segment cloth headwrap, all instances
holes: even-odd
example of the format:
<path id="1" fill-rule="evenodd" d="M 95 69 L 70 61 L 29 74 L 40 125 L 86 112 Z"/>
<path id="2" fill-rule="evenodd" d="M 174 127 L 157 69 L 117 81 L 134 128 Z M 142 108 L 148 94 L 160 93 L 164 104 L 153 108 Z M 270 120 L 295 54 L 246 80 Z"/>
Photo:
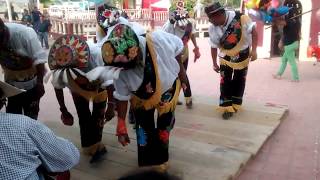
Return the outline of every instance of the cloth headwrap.
<path id="1" fill-rule="evenodd" d="M 103 4 L 97 4 L 96 7 L 96 12 L 98 25 L 102 28 L 105 33 L 106 34 L 107 34 L 108 28 L 117 24 L 118 22 L 119 24 L 119 19 L 122 13 L 122 11 L 121 11 L 115 7 L 112 6 L 106 3 L 101 3 Z"/>
<path id="2" fill-rule="evenodd" d="M 105 63 L 105 65 L 110 66 L 118 67 L 122 68 L 127 69 L 133 68 L 140 63 L 142 63 L 142 54 L 139 45 L 139 41 L 137 36 L 135 32 L 128 26 L 123 24 L 119 24 L 114 27 L 107 40 L 103 45 L 101 51 L 102 49 L 102 56 Z"/>

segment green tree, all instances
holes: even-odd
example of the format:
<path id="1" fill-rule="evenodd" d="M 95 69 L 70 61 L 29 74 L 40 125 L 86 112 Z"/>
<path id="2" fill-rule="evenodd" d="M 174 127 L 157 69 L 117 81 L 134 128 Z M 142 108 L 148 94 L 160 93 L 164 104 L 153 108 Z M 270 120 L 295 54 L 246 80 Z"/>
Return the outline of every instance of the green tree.
<path id="1" fill-rule="evenodd" d="M 220 2 L 220 4 L 228 7 L 236 8 L 240 8 L 240 3 L 241 5 L 242 0 L 201 0 L 201 2 L 200 0 L 201 4 L 206 5 L 210 4 L 214 2 Z"/>

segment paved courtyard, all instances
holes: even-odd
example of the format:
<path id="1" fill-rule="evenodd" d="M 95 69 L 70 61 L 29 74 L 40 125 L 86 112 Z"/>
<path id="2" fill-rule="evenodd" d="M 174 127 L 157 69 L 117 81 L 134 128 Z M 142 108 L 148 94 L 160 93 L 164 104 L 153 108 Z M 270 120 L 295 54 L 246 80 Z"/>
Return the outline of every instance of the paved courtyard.
<path id="1" fill-rule="evenodd" d="M 280 126 L 262 148 L 255 158 L 244 169 L 238 178 L 240 180 L 261 180 L 265 179 L 272 180 L 312 180 L 319 179 L 319 165 L 320 161 L 319 157 L 320 129 L 320 113 L 319 109 L 320 105 L 320 64 L 317 66 L 313 66 L 313 62 L 299 62 L 299 69 L 301 80 L 298 84 L 290 81 L 290 65 L 287 69 L 282 80 L 276 80 L 272 78 L 272 74 L 276 72 L 280 62 L 278 58 L 270 60 L 258 60 L 250 65 L 245 96 L 245 100 L 264 104 L 268 103 L 273 104 L 287 105 L 289 108 L 289 113 Z M 192 87 L 193 93 L 197 95 L 209 96 L 216 100 L 219 95 L 219 75 L 212 70 L 212 64 L 210 54 L 210 49 L 206 39 L 198 39 L 202 56 L 198 63 L 193 63 L 192 57 L 189 66 L 188 72 Z M 50 99 L 50 103 L 42 102 L 42 118 L 46 110 L 53 108 L 58 108 L 53 95 Z"/>

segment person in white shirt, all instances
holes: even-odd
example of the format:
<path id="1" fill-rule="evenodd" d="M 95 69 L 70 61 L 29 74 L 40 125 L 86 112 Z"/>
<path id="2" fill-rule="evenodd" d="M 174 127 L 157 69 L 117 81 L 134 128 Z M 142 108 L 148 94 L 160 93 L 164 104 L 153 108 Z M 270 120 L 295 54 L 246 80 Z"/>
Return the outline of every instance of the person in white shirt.
<path id="1" fill-rule="evenodd" d="M 57 39 L 51 48 L 48 61 L 50 69 L 52 70 L 52 85 L 54 86 L 57 99 L 60 107 L 62 123 L 69 126 L 73 125 L 73 117 L 66 107 L 64 99 L 63 88 L 67 87 L 70 89 L 77 112 L 79 121 L 81 141 L 81 144 L 85 154 L 91 156 L 90 164 L 102 159 L 100 158 L 107 152 L 105 147 L 101 141 L 103 128 L 105 123 L 114 117 L 114 107 L 112 79 L 106 83 L 96 80 L 90 82 L 87 77 L 88 72 L 100 66 L 104 66 L 100 48 L 95 44 L 88 44 L 78 36 L 72 35 L 64 35 Z M 90 106 L 90 101 L 92 101 L 93 107 L 91 113 Z M 108 106 L 106 111 L 106 102 L 108 99 Z"/>
<path id="2" fill-rule="evenodd" d="M 24 93 L 8 98 L 8 104 L 6 110 L 8 113 L 23 114 L 35 119 L 37 119 L 39 111 L 39 105 L 40 99 L 44 94 L 43 78 L 45 73 L 45 69 L 44 65 L 47 61 L 47 55 L 42 49 L 36 33 L 32 28 L 20 24 L 12 23 L 4 23 L 0 18 L 0 63 L 4 73 L 5 81 L 10 84 L 20 89 L 27 90 Z"/>
<path id="3" fill-rule="evenodd" d="M 110 5 L 110 3 L 102 2 L 104 3 L 97 4 L 96 12 L 97 18 L 97 25 L 98 23 L 96 34 L 96 39 L 98 44 L 102 42 L 100 41 L 108 35 L 108 30 L 113 26 L 120 23 L 125 24 L 133 28 L 137 35 L 144 35 L 146 32 L 144 28 L 139 24 L 135 22 L 130 22 L 129 23 L 128 18 L 125 12 L 117 8 Z M 134 124 L 135 120 L 133 114 L 131 110 L 129 110 L 129 120 L 130 124 Z M 126 15 L 124 18 L 122 15 Z"/>
<path id="4" fill-rule="evenodd" d="M 175 121 L 174 113 L 181 85 L 185 89 L 186 75 L 181 60 L 181 54 L 184 46 L 180 38 L 163 31 L 155 31 L 146 35 L 146 37 L 137 35 L 132 28 L 123 24 L 118 24 L 109 29 L 107 37 L 103 40 L 102 51 L 102 55 L 106 68 L 101 68 L 99 73 L 95 72 L 96 76 L 103 78 L 103 74 L 108 74 L 110 70 L 114 77 L 114 88 L 115 86 L 114 96 L 117 101 L 118 122 L 117 127 L 117 134 L 119 142 L 125 147 L 130 141 L 127 131 L 125 120 L 127 112 L 128 102 L 131 101 L 132 110 L 136 120 L 136 127 L 138 147 L 138 160 L 139 166 L 157 166 L 166 169 L 169 158 L 168 145 L 169 147 L 169 135 Z M 157 126 L 154 122 L 154 115 L 156 109 L 158 111 Z"/>
<path id="5" fill-rule="evenodd" d="M 221 73 L 220 89 L 221 93 L 220 98 L 220 106 L 219 110 L 221 110 L 223 114 L 223 119 L 230 119 L 235 111 L 236 112 L 240 110 L 244 93 L 249 62 L 257 59 L 257 54 L 256 50 L 257 46 L 257 33 L 255 29 L 255 24 L 248 16 L 235 11 L 227 11 L 218 2 L 209 5 L 205 7 L 205 11 L 211 23 L 209 30 L 212 60 L 213 60 L 214 71 Z M 217 60 L 218 56 L 220 60 L 220 66 L 218 65 Z M 218 54 L 218 48 L 220 52 L 219 55 Z"/>
<path id="6" fill-rule="evenodd" d="M 189 52 L 188 43 L 190 39 L 191 39 L 194 46 L 193 53 L 194 51 L 194 62 L 196 62 L 196 60 L 200 58 L 200 53 L 199 48 L 196 41 L 195 34 L 195 26 L 194 19 L 192 19 L 194 13 L 191 4 L 193 3 L 190 1 L 186 1 L 178 0 L 183 2 L 183 3 L 179 3 L 175 1 L 172 4 L 174 5 L 170 8 L 169 17 L 170 15 L 169 20 L 163 25 L 162 29 L 167 32 L 175 35 L 181 39 L 183 41 L 184 45 L 183 54 L 181 58 L 182 61 L 185 69 L 187 70 L 189 61 Z M 192 93 L 190 83 L 188 77 L 187 78 L 187 88 L 184 92 L 185 101 L 186 105 L 188 108 L 192 108 Z M 177 103 L 181 104 L 180 102 Z M 181 5 L 181 7 L 178 6 Z M 178 9 L 183 9 L 181 10 Z"/>
<path id="7" fill-rule="evenodd" d="M 34 120 L 26 116 L 22 115 L 6 113 L 1 112 L 0 117 L 0 180 L 16 180 L 20 179 L 27 180 L 42 180 L 55 175 L 59 179 L 70 179 L 70 175 L 69 170 L 79 163 L 80 154 L 77 148 L 69 141 L 57 136 L 47 127 L 43 123 Z M 24 92 L 4 82 L 0 81 L 0 110 L 5 104 L 5 99 L 12 96 L 15 96 Z"/>

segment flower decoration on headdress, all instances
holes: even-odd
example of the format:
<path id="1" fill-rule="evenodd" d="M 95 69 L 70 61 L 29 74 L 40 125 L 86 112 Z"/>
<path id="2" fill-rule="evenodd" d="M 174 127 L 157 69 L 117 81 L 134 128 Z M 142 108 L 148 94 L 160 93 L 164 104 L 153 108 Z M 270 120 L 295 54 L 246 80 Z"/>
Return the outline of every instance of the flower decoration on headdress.
<path id="1" fill-rule="evenodd" d="M 70 35 L 63 35 L 55 41 L 50 50 L 48 59 L 48 63 L 51 70 L 55 69 L 68 68 L 84 68 L 88 66 L 88 62 L 90 59 L 90 54 L 89 47 L 86 42 L 79 37 L 80 36 Z"/>
<path id="2" fill-rule="evenodd" d="M 129 26 L 121 24 L 117 24 L 113 29 L 109 36 L 107 41 L 103 44 L 102 49 L 102 53 L 103 59 L 106 65 L 111 66 L 126 68 L 133 68 L 138 63 L 142 61 L 141 50 L 140 52 L 139 41 L 137 36 L 135 33 Z"/>
<path id="3" fill-rule="evenodd" d="M 119 22 L 119 18 L 121 15 L 121 11 L 115 7 L 113 7 L 107 4 L 104 3 L 102 4 L 97 5 L 96 9 L 97 19 L 98 25 L 103 29 L 106 34 L 108 29 L 108 28 L 112 26 L 113 26 Z"/>

